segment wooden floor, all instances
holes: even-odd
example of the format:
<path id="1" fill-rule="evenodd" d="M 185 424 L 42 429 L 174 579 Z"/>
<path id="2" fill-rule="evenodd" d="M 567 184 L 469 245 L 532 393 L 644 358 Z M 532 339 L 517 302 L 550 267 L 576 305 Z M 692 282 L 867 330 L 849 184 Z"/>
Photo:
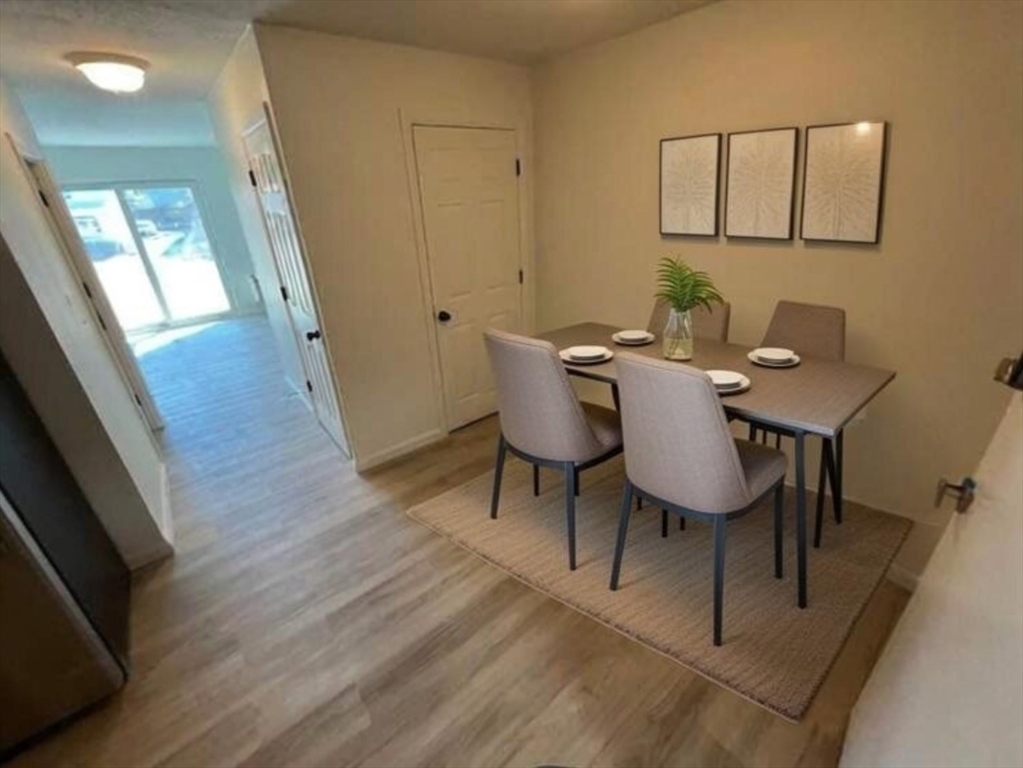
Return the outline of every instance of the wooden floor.
<path id="1" fill-rule="evenodd" d="M 404 509 L 490 469 L 497 426 L 493 418 L 464 429 L 442 444 L 366 476 L 357 476 L 285 383 L 264 321 L 249 319 L 218 324 L 146 354 L 142 362 L 167 421 L 166 436 L 177 537 L 177 557 L 138 574 L 133 597 L 133 679 L 117 697 L 15 759 L 16 766 L 181 766 L 248 765 L 492 766 L 827 765 L 837 762 L 848 713 L 907 595 L 888 581 L 876 592 L 804 722 L 792 725 L 512 579 L 407 518 Z"/>

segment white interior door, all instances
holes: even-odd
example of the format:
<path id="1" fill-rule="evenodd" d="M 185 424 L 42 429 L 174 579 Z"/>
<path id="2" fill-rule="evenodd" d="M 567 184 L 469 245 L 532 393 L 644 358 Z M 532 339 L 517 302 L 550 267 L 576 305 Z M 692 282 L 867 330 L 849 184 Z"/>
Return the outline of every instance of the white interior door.
<path id="1" fill-rule="evenodd" d="M 511 331 L 521 331 L 522 284 L 516 144 L 515 131 L 505 130 L 415 126 L 413 133 L 442 375 L 448 429 L 454 429 L 496 411 L 496 396 L 482 337 L 483 330 L 490 327 Z"/>
<path id="2" fill-rule="evenodd" d="M 150 430 L 161 429 L 164 425 L 135 357 L 89 257 L 60 191 L 54 182 L 46 164 L 42 159 L 23 156 L 15 141 L 8 136 L 10 143 L 21 162 L 29 182 L 37 193 L 47 219 L 69 267 L 82 288 L 109 349 L 114 362 L 131 393 L 138 409 Z"/>
<path id="3" fill-rule="evenodd" d="M 967 512 L 954 516 L 934 553 L 911 600 L 854 709 L 841 763 L 849 768 L 871 766 L 1023 766 L 1023 453 L 1023 394 L 1017 392 L 976 473 L 977 498 Z"/>
<path id="4" fill-rule="evenodd" d="M 293 216 L 286 183 L 269 122 L 265 118 L 244 135 L 244 145 L 267 235 L 300 357 L 305 372 L 308 401 L 322 426 L 345 453 L 349 453 L 325 342 L 318 317 L 312 289 L 307 273 L 300 240 Z"/>

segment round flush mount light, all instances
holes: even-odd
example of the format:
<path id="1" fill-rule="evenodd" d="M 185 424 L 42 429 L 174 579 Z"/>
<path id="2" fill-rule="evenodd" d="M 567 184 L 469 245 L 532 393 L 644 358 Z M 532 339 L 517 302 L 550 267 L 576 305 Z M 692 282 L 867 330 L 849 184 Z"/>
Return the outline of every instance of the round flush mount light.
<path id="1" fill-rule="evenodd" d="M 150 62 L 140 58 L 115 54 L 79 52 L 69 54 L 65 58 L 89 80 L 92 84 L 101 89 L 116 93 L 129 93 L 138 91 L 144 86 L 145 74 Z"/>

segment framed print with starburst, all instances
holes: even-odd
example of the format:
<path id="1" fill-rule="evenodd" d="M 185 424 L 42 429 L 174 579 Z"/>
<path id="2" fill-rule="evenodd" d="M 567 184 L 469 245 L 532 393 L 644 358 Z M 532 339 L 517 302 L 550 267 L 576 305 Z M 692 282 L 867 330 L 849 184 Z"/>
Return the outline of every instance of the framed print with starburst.
<path id="1" fill-rule="evenodd" d="M 812 126 L 806 129 L 806 154 L 804 168 L 801 236 L 803 240 L 875 244 L 879 242 L 883 194 L 884 170 L 888 125 L 884 122 L 859 122 L 836 125 Z"/>
<path id="2" fill-rule="evenodd" d="M 667 235 L 718 236 L 719 176 L 721 145 L 721 133 L 705 135 L 662 139 L 660 143 L 660 234 Z"/>
<path id="3" fill-rule="evenodd" d="M 792 240 L 798 129 L 794 128 L 729 133 L 726 176 L 725 237 Z"/>

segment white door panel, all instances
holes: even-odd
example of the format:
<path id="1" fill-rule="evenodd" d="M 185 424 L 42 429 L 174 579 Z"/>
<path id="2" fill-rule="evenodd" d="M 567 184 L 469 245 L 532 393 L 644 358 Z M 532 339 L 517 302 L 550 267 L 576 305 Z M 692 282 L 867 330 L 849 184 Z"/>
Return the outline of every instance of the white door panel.
<path id="1" fill-rule="evenodd" d="M 453 429 L 492 413 L 496 408 L 496 396 L 481 334 L 488 326 L 515 332 L 521 331 L 521 304 L 518 185 L 516 169 L 516 144 L 514 131 L 416 126 L 413 131 L 435 316 L 446 311 L 451 319 L 436 324 L 448 428 Z"/>
<path id="2" fill-rule="evenodd" d="M 314 412 L 325 430 L 347 454 L 348 448 L 323 337 L 284 178 L 269 123 L 265 119 L 245 134 L 244 143 L 269 242 L 295 338 L 295 342 L 306 377 L 308 397 Z"/>

